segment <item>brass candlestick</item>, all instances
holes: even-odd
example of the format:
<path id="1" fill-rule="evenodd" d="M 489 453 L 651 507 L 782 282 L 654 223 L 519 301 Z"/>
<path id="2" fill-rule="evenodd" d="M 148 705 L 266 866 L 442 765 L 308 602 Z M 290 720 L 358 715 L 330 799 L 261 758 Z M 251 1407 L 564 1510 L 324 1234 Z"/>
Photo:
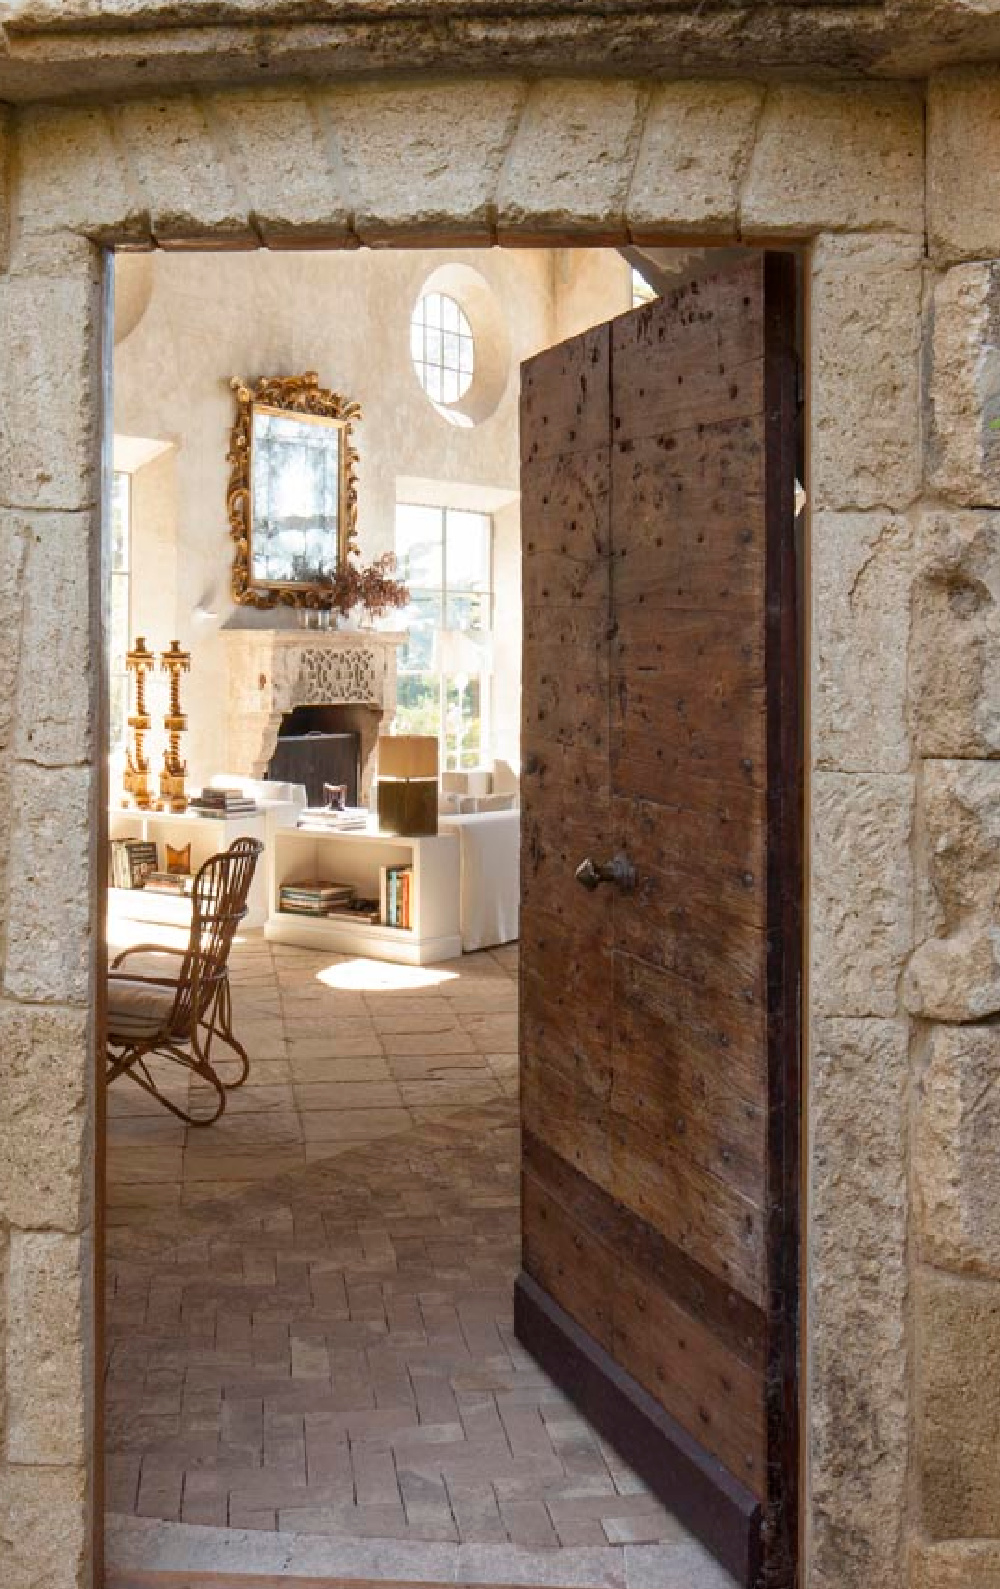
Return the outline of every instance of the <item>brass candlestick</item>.
<path id="1" fill-rule="evenodd" d="M 147 648 L 144 637 L 139 636 L 125 658 L 127 669 L 135 675 L 135 709 L 128 719 L 128 725 L 132 732 L 133 744 L 126 752 L 126 768 L 124 776 L 124 788 L 138 809 L 149 809 L 153 802 L 150 784 L 149 764 L 145 751 L 145 736 L 151 725 L 146 703 L 146 677 L 155 665 L 155 655 Z"/>
<path id="2" fill-rule="evenodd" d="M 185 784 L 187 767 L 180 757 L 180 737 L 187 727 L 187 717 L 181 712 L 180 693 L 180 675 L 190 671 L 191 655 L 180 648 L 179 642 L 175 639 L 161 656 L 161 670 L 170 674 L 170 700 L 168 713 L 164 717 L 164 726 L 168 734 L 169 744 L 164 751 L 164 764 L 159 779 L 162 804 L 173 812 L 184 812 L 188 805 Z"/>

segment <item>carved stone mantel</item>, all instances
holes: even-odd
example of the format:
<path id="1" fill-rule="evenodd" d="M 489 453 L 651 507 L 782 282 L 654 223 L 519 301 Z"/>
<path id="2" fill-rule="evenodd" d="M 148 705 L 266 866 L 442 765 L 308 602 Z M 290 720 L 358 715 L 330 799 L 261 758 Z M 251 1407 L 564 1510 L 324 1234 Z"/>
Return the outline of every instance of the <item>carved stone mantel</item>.
<path id="1" fill-rule="evenodd" d="M 396 652 L 408 640 L 405 631 L 262 629 L 224 629 L 229 665 L 229 770 L 244 777 L 263 778 L 275 750 L 281 718 L 297 705 L 366 705 L 379 715 L 383 731 L 390 727 L 396 712 Z M 369 769 L 365 768 L 361 786 L 367 790 Z"/>

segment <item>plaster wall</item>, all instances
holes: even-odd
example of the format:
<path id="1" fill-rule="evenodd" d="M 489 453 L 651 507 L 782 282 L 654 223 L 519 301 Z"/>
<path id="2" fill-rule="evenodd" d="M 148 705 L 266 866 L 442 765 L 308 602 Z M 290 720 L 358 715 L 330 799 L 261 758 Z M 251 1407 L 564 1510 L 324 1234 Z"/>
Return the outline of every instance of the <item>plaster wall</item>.
<path id="1" fill-rule="evenodd" d="M 155 255 L 148 307 L 116 347 L 114 370 L 115 433 L 171 442 L 170 464 L 144 467 L 134 477 L 133 617 L 156 650 L 176 636 L 193 654 L 193 672 L 183 691 L 190 723 L 186 754 L 193 788 L 226 767 L 229 691 L 222 628 L 292 626 L 295 615 L 284 608 L 262 613 L 234 606 L 230 594 L 232 547 L 226 512 L 227 454 L 234 411 L 229 378 L 318 371 L 321 381 L 362 404 L 362 420 L 357 425 L 360 549 L 365 560 L 393 547 L 395 504 L 411 495 L 410 482 L 419 478 L 421 499 L 492 510 L 496 501 L 510 502 L 519 487 L 518 416 L 519 362 L 552 340 L 555 294 L 548 250 L 449 250 L 446 261 L 472 269 L 486 285 L 506 329 L 496 407 L 478 425 L 454 426 L 433 407 L 419 386 L 409 353 L 409 317 L 425 282 L 442 265 L 442 253 L 429 250 Z M 519 658 L 505 652 L 494 681 L 497 717 L 509 728 L 518 716 Z M 150 257 L 124 254 L 116 261 L 116 286 L 129 322 Z M 503 616 L 513 604 L 505 586 L 513 576 L 516 602 L 519 570 L 497 532 L 497 575 L 504 571 Z M 621 292 L 606 298 L 605 318 L 622 306 Z M 517 765 L 517 742 L 506 735 L 503 752 Z M 495 354 L 482 339 L 480 359 Z"/>
<path id="2" fill-rule="evenodd" d="M 97 982 L 99 672 L 100 241 L 278 243 L 310 229 L 348 241 L 619 242 L 704 237 L 809 240 L 811 549 L 808 1009 L 804 1565 L 805 1589 L 986 1589 L 1000 1581 L 997 1207 L 994 1107 L 1000 1065 L 996 963 L 997 567 L 1000 538 L 998 227 L 988 185 L 967 180 L 967 129 L 976 126 L 982 170 L 1000 165 L 999 77 L 992 69 L 950 73 L 930 83 L 925 155 L 925 88 L 908 85 L 515 81 L 282 90 L 281 138 L 262 139 L 274 102 L 258 94 L 20 112 L 8 124 L 11 235 L 0 292 L 0 342 L 7 374 L 0 400 L 0 831 L 2 932 L 0 1198 L 5 1263 L 5 1429 L 0 1481 L 0 1579 L 11 1589 L 80 1589 L 91 1581 L 93 1319 L 88 1277 L 93 1230 L 94 992 Z"/>

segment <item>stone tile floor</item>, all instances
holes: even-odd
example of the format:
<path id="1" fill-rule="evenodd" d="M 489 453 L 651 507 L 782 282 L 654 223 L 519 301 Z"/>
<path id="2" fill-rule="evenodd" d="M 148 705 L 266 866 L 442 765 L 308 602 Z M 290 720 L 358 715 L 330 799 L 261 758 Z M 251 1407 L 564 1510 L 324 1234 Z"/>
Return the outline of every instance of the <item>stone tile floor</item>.
<path id="1" fill-rule="evenodd" d="M 107 1497 L 120 1564 L 292 1571 L 291 1561 L 359 1575 L 617 1586 L 648 1580 L 693 1589 L 729 1583 L 516 1344 L 510 1298 L 518 1257 L 516 946 L 427 970 L 387 966 L 275 946 L 249 934 L 232 958 L 236 1022 L 253 1060 L 250 1077 L 215 1126 L 188 1128 L 123 1079 L 108 1096 L 108 1239 Z"/>

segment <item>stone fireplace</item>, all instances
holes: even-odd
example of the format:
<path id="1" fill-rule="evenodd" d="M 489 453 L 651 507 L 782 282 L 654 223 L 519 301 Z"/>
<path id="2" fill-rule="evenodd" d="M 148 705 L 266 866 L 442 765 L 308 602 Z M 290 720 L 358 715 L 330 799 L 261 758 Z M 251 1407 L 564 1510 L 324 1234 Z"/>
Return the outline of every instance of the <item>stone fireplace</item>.
<path id="1" fill-rule="evenodd" d="M 299 706 L 349 707 L 351 724 L 360 734 L 360 799 L 365 803 L 371 786 L 378 734 L 391 728 L 396 708 L 396 652 L 406 639 L 405 632 L 330 630 L 233 629 L 224 631 L 229 657 L 229 770 L 243 777 L 264 778 L 275 751 L 283 718 Z"/>

